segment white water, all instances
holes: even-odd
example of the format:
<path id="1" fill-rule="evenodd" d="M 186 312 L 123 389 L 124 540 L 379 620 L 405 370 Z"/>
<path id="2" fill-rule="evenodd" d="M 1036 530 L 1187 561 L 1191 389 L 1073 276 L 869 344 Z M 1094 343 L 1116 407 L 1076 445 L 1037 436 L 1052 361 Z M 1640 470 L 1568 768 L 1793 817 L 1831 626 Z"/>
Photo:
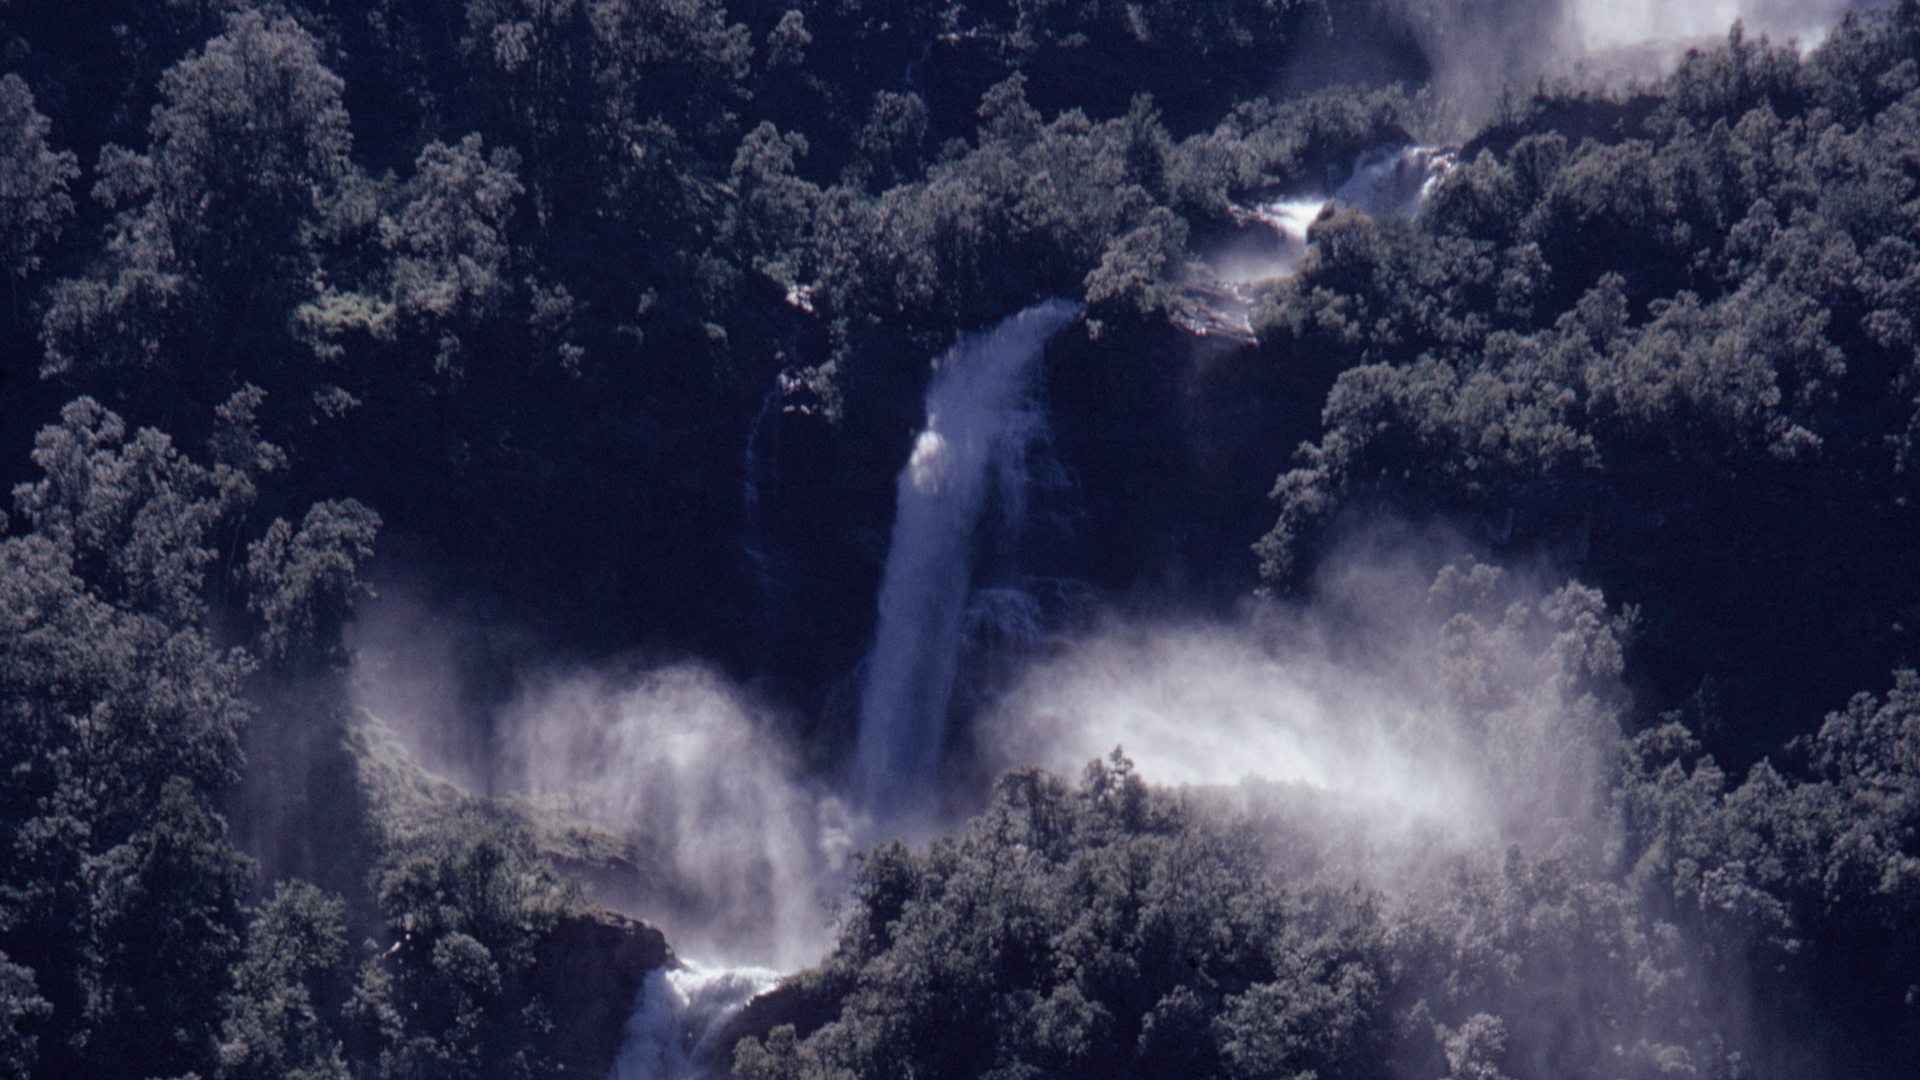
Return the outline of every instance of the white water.
<path id="1" fill-rule="evenodd" d="M 773 987 L 781 976 L 777 971 L 753 967 L 708 969 L 694 962 L 682 961 L 655 969 L 647 978 L 626 1028 L 626 1040 L 609 1080 L 694 1080 L 699 1077 L 728 1075 L 731 1062 L 714 1060 L 717 1043 L 729 1020 L 755 996 Z"/>
<path id="2" fill-rule="evenodd" d="M 896 517 L 879 597 L 879 618 L 862 697 L 853 788 L 864 812 L 880 823 L 901 824 L 926 816 L 935 808 L 948 711 L 972 575 L 975 535 L 990 499 L 999 499 L 1008 518 L 1017 519 L 1025 476 L 1025 454 L 1043 425 L 1029 393 L 1033 371 L 1048 339 L 1080 314 L 1077 304 L 1052 299 L 1010 317 L 989 333 L 965 337 L 939 361 L 927 395 L 927 420 L 898 479 Z"/>
<path id="3" fill-rule="evenodd" d="M 1332 193 L 1331 201 L 1338 206 L 1358 209 L 1376 217 L 1394 215 L 1413 216 L 1455 162 L 1455 150 L 1415 146 L 1382 146 L 1363 152 L 1356 159 L 1351 176 Z"/>
<path id="4" fill-rule="evenodd" d="M 1329 194 L 1315 193 L 1236 209 L 1237 221 L 1259 223 L 1271 231 L 1260 242 L 1228 244 L 1208 257 L 1217 280 L 1234 286 L 1294 274 L 1309 250 L 1308 233 L 1311 226 L 1329 206 L 1356 209 L 1376 217 L 1414 215 L 1456 161 L 1452 150 L 1415 146 L 1383 146 L 1367 150 L 1356 158 L 1351 175 Z"/>
<path id="5" fill-rule="evenodd" d="M 1257 298 L 1246 286 L 1295 274 L 1310 251 L 1309 229 L 1329 207 L 1354 208 L 1374 217 L 1415 215 L 1456 161 L 1454 150 L 1392 145 L 1365 150 L 1355 161 L 1351 175 L 1329 194 L 1321 191 L 1247 207 L 1233 206 L 1233 217 L 1243 233 L 1214 247 L 1205 258 L 1212 275 L 1189 280 L 1170 313 L 1172 321 L 1195 335 L 1252 345 L 1257 340 L 1250 322 Z"/>

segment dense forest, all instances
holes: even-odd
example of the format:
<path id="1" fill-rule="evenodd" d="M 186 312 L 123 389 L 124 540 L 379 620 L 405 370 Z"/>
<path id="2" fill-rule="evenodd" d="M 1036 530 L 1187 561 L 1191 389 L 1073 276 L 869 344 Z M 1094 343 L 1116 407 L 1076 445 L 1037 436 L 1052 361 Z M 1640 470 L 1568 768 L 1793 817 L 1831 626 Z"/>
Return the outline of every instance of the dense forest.
<path id="1" fill-rule="evenodd" d="M 0 0 L 0 481 L 0 1065 L 17 1077 L 362 1077 L 1112 1078 L 1892 1077 L 1910 1075 L 1920 1027 L 1920 1 L 1839 12 L 1811 48 L 1744 26 L 1605 64 L 1575 40 L 1577 4 L 1446 0 L 780 0 Z M 935 378 L 994 326 L 1048 301 L 1057 318 L 1029 388 L 1019 490 L 970 525 L 936 821 L 873 821 L 851 780 L 893 526 Z M 798 931 L 822 945 L 775 989 L 651 1064 L 632 1051 L 673 950 Z M 1261 711 L 1296 691 L 1334 719 L 1286 730 L 1325 770 L 1263 773 Z M 1230 776 L 1157 775 L 1167 733 L 1227 732 Z M 1411 149 L 1413 198 L 1391 209 L 1330 196 Z M 1279 264 L 1271 207 L 1306 201 L 1304 247 Z M 591 672 L 618 706 L 589 706 L 556 672 Z M 1185 665 L 1209 693 L 1164 691 L 1160 664 Z M 712 937 L 673 937 L 695 912 Z"/>

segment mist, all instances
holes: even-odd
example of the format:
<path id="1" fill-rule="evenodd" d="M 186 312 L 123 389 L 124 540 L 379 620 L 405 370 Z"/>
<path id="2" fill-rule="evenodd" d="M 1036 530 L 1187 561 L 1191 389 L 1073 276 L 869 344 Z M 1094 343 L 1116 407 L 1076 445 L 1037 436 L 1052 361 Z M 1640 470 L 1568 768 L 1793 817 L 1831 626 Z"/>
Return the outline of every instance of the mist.
<path id="1" fill-rule="evenodd" d="M 1920 755 L 1919 300 L 1920 0 L 1379 0 L 981 4 L 469 3 L 450 29 L 444 4 L 108 1 L 89 16 L 0 0 L 0 256 L 11 276 L 0 414 L 12 495 L 0 531 L 0 1060 L 31 1077 L 609 1076 L 639 1080 L 915 1077 L 1905 1077 L 1920 1036 Z"/>
<path id="2" fill-rule="evenodd" d="M 1459 538 L 1382 524 L 1349 534 L 1299 602 L 1245 601 L 1237 616 L 1204 618 L 1097 610 L 1076 628 L 1032 628 L 1027 634 L 963 634 L 961 623 L 986 608 L 1032 617 L 1048 605 L 1002 582 L 972 582 L 981 514 L 994 500 L 1001 527 L 1018 528 L 1029 462 L 1025 448 L 1045 437 L 1046 415 L 1025 387 L 1048 336 L 1076 314 L 1059 303 L 1011 319 L 944 354 L 927 400 L 928 423 L 899 477 L 902 494 L 873 651 L 864 678 L 860 731 L 843 764 L 808 767 L 790 733 L 803 728 L 775 705 L 700 663 L 584 665 L 542 661 L 514 634 L 438 615 L 392 588 L 362 612 L 351 679 L 356 705 L 382 719 L 425 767 L 490 795 L 520 799 L 553 819 L 593 825 L 612 840 L 620 855 L 608 864 L 577 866 L 600 903 L 660 926 L 684 962 L 677 981 L 651 989 L 648 1010 L 703 1009 L 698 972 L 793 971 L 817 962 L 834 942 L 832 906 L 856 849 L 899 836 L 921 845 L 931 834 L 963 828 L 1004 770 L 1035 764 L 1067 779 L 1119 749 L 1149 784 L 1189 789 L 1223 813 L 1261 822 L 1287 875 L 1324 874 L 1401 892 L 1463 859 L 1491 859 L 1510 844 L 1590 855 L 1606 847 L 1603 805 L 1625 694 L 1603 599 L 1544 570 L 1501 570 L 1474 560 Z M 1374 156 L 1341 188 L 1350 203 L 1365 194 L 1385 213 L 1401 210 L 1423 185 L 1399 180 L 1408 152 L 1419 158 L 1416 179 L 1429 173 L 1424 150 Z M 1614 650 L 1611 661 L 1568 654 L 1569 641 Z M 501 676 L 500 655 L 519 648 L 512 675 Z"/>
<path id="3" fill-rule="evenodd" d="M 1597 592 L 1464 559 L 1444 563 L 1439 545 L 1387 551 L 1361 540 L 1331 560 L 1312 601 L 1302 605 L 1252 603 L 1232 621 L 1114 618 L 1054 656 L 1034 662 L 975 730 L 975 746 L 989 773 L 1031 762 L 1068 777 L 1118 747 L 1152 785 L 1238 790 L 1222 806 L 1308 814 L 1323 825 L 1333 823 L 1366 854 L 1330 865 L 1284 867 L 1289 874 L 1328 869 L 1376 887 L 1395 888 L 1444 860 L 1495 855 L 1508 844 L 1591 854 L 1604 848 L 1609 830 L 1603 795 L 1619 730 L 1616 709 L 1627 697 L 1616 662 L 1562 654 L 1584 632 L 1602 652 L 1615 647 Z"/>
<path id="4" fill-rule="evenodd" d="M 1439 761 L 1428 754 L 1438 732 L 1424 731 L 1419 688 L 1409 679 L 1359 673 L 1275 641 L 1254 625 L 1123 624 L 1073 646 L 1062 658 L 1037 665 L 978 731 L 982 755 L 999 769 L 1033 762 L 1066 777 L 1118 746 L 1150 783 L 1172 786 L 1231 785 L 1250 778 L 1299 785 L 1434 821 L 1463 836 L 1484 834 L 1491 828 L 1483 795 L 1453 759 L 1456 747 L 1442 745 Z"/>
<path id="5" fill-rule="evenodd" d="M 1031 385 L 1050 336 L 1078 315 L 1077 306 L 1055 301 L 1012 316 L 993 332 L 965 337 L 936 361 L 922 429 L 898 477 L 898 501 L 870 654 L 860 669 L 860 729 L 832 762 L 808 766 L 790 734 L 806 726 L 712 668 L 696 663 L 571 665 L 523 655 L 506 684 L 486 662 L 515 641 L 392 598 L 366 613 L 351 681 L 360 707 L 386 720 L 428 767 L 557 822 L 587 823 L 618 853 L 574 865 L 598 902 L 660 927 L 675 953 L 634 1001 L 616 1077 L 676 1080 L 710 1073 L 727 1020 L 781 976 L 820 962 L 837 940 L 832 905 L 850 881 L 855 850 L 900 837 L 919 850 L 937 833 L 961 834 L 1005 771 L 1034 764 L 1069 780 L 1112 753 L 1207 816 L 1243 827 L 1276 879 L 1363 886 L 1398 904 L 1451 885 L 1464 866 L 1494 868 L 1510 848 L 1598 867 L 1614 836 L 1606 805 L 1624 700 L 1617 624 L 1600 595 L 1544 568 L 1502 569 L 1476 560 L 1459 537 L 1381 522 L 1347 532 L 1299 601 L 1249 600 L 1230 618 L 1097 608 L 1070 627 L 1041 625 L 1046 604 L 1010 579 L 976 582 L 973 568 L 997 533 L 1019 531 L 1048 418 Z M 1450 156 L 1417 147 L 1363 155 L 1333 199 L 1377 213 L 1410 213 Z M 968 623 L 997 611 L 1026 628 L 1020 633 L 968 633 Z"/>
<path id="6" fill-rule="evenodd" d="M 1797 42 L 1803 49 L 1817 46 L 1834 23 L 1850 9 L 1879 5 L 1843 0 L 1691 0 L 1661 3 L 1654 0 L 1574 0 L 1571 20 L 1576 43 L 1588 53 L 1652 42 L 1690 42 L 1723 38 L 1735 21 L 1740 21 L 1750 36 L 1764 35 L 1777 43 Z"/>
<path id="7" fill-rule="evenodd" d="M 1724 40 L 1737 21 L 1749 39 L 1765 37 L 1776 45 L 1795 43 L 1803 50 L 1815 47 L 1848 10 L 1881 5 L 1850 0 L 1673 0 L 1492 0 L 1394 0 L 1399 17 L 1418 42 L 1433 70 L 1432 89 L 1456 134 L 1465 134 L 1490 115 L 1505 88 L 1522 92 L 1543 78 L 1609 84 L 1656 78 L 1671 70 L 1688 48 L 1710 48 Z"/>
<path id="8" fill-rule="evenodd" d="M 711 671 L 683 665 L 649 672 L 624 680 L 589 674 L 557 676 L 540 681 L 502 715 L 499 729 L 500 773 L 509 789 L 546 801 L 553 809 L 605 827 L 629 845 L 632 873 L 604 876 L 597 891 L 604 901 L 661 925 L 678 953 L 721 965 L 751 964 L 789 971 L 819 958 L 830 939 L 826 902 L 850 845 L 844 806 L 800 777 L 777 725 Z"/>
<path id="9" fill-rule="evenodd" d="M 799 768 L 782 714 L 701 664 L 583 666 L 539 659 L 517 635 L 449 616 L 435 617 L 396 589 L 363 611 L 350 683 L 354 706 L 386 725 L 420 766 L 471 791 L 523 801 L 548 820 L 597 828 L 619 854 L 613 861 L 577 866 L 599 903 L 662 927 L 677 954 L 720 966 L 751 965 L 789 971 L 817 960 L 830 941 L 829 898 L 840 883 L 852 841 L 845 804 Z M 507 641 L 526 649 L 512 668 L 494 650 Z"/>

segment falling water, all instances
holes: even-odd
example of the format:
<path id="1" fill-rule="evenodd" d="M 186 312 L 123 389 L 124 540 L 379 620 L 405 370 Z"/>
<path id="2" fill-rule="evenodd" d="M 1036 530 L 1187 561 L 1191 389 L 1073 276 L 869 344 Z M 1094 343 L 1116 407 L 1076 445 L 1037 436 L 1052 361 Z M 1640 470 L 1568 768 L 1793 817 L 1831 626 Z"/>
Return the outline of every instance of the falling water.
<path id="1" fill-rule="evenodd" d="M 1240 237 L 1221 244 L 1206 256 L 1210 269 L 1185 282 L 1170 311 L 1172 321 L 1196 336 L 1251 346 L 1258 341 L 1250 322 L 1257 296 L 1247 286 L 1295 274 L 1310 249 L 1309 229 L 1329 206 L 1359 210 L 1373 217 L 1413 216 L 1457 162 L 1457 149 L 1388 145 L 1366 150 L 1355 160 L 1351 174 L 1329 194 L 1322 190 L 1290 198 L 1231 209 L 1233 221 L 1245 231 Z"/>
<path id="2" fill-rule="evenodd" d="M 1028 393 L 1032 370 L 1048 339 L 1080 313 L 1077 304 L 1052 299 L 1010 317 L 989 333 L 966 337 L 939 361 L 927 395 L 927 420 L 898 479 L 896 519 L 879 597 L 879 620 L 862 699 L 854 783 L 864 810 L 879 821 L 899 824 L 934 808 L 949 703 L 971 580 L 975 531 L 991 496 L 1016 505 L 1024 481 L 1024 453 L 1042 424 Z"/>
<path id="3" fill-rule="evenodd" d="M 1446 148 L 1389 145 L 1371 149 L 1356 157 L 1351 175 L 1328 195 L 1316 195 L 1257 205 L 1241 215 L 1271 227 L 1280 238 L 1283 254 L 1280 263 L 1289 274 L 1307 249 L 1307 230 L 1327 205 L 1360 210 L 1374 217 L 1414 215 L 1456 161 L 1456 151 Z M 1236 280 L 1223 274 L 1221 280 Z"/>
<path id="4" fill-rule="evenodd" d="M 1377 217 L 1394 214 L 1412 216 L 1457 161 L 1456 149 L 1413 146 L 1384 146 L 1367 150 L 1356 159 L 1353 174 L 1333 192 L 1331 200 L 1338 205 L 1358 209 Z"/>
<path id="5" fill-rule="evenodd" d="M 781 975 L 764 968 L 708 969 L 692 962 L 676 962 L 652 971 L 641 989 L 636 1007 L 626 1026 L 626 1041 L 609 1080 L 687 1080 L 712 1075 L 725 1075 L 729 1062 L 716 1060 L 719 1043 L 728 1021 L 755 996 L 773 987 Z"/>
<path id="6" fill-rule="evenodd" d="M 753 568 L 764 608 L 771 611 L 773 584 L 765 542 L 761 508 L 761 487 L 762 468 L 758 455 L 758 445 L 761 431 L 768 417 L 774 413 L 783 393 L 787 372 L 782 371 L 774 387 L 763 396 L 761 407 L 749 425 L 744 455 L 743 512 L 745 531 L 743 549 Z"/>
<path id="7" fill-rule="evenodd" d="M 764 462 L 761 455 L 762 433 L 770 419 L 791 415 L 814 415 L 813 407 L 806 399 L 812 394 L 801 372 L 799 328 L 796 320 L 783 354 L 793 360 L 776 375 L 774 385 L 763 395 L 761 406 L 748 427 L 743 464 L 743 526 L 742 549 L 752 568 L 759 593 L 762 624 L 757 635 L 763 656 L 777 631 L 777 614 L 780 609 L 778 555 L 768 534 L 763 503 L 763 484 L 776 488 L 780 480 L 777 453 Z"/>

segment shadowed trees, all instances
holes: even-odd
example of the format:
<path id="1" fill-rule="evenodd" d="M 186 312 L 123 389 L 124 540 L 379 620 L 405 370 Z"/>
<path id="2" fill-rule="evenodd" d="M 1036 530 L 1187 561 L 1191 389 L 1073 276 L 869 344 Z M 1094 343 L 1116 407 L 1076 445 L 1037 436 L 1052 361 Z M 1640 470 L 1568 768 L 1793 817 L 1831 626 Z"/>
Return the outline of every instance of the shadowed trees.
<path id="1" fill-rule="evenodd" d="M 1518 104 L 1481 134 L 1410 226 L 1337 216 L 1315 225 L 1316 249 L 1297 277 L 1272 290 L 1256 318 L 1276 362 L 1312 364 L 1331 378 L 1319 429 L 1274 487 L 1280 519 L 1257 547 L 1269 587 L 1294 588 L 1350 513 L 1390 512 L 1458 521 L 1499 549 L 1555 551 L 1648 615 L 1640 645 L 1649 714 L 1679 703 L 1711 672 L 1748 728 L 1710 734 L 1744 763 L 1910 656 L 1911 532 L 1914 350 L 1903 312 L 1914 232 L 1915 101 L 1891 73 L 1863 95 L 1843 91 L 1868 55 L 1894 72 L 1913 47 L 1913 7 L 1849 19 L 1807 58 L 1735 35 L 1724 48 L 1691 54 L 1672 77 L 1633 100 L 1607 101 L 1555 90 Z M 1784 674 L 1802 633 L 1845 642 L 1845 660 L 1810 680 Z"/>
<path id="2" fill-rule="evenodd" d="M 130 431 L 121 418 L 85 397 L 65 408 L 60 425 L 42 430 L 34 457 L 45 478 L 12 493 L 25 531 L 0 539 L 0 664 L 6 673 L 0 703 L 7 766 L 0 780 L 0 835 L 10 855 L 0 876 L 0 939 L 9 958 L 9 1031 L 27 1014 L 34 1046 L 10 1040 L 9 1054 L 39 1058 L 43 1076 L 78 1070 L 103 1075 L 170 1075 L 209 1068 L 230 964 L 241 956 L 251 864 L 232 844 L 213 800 L 241 774 L 240 734 L 250 715 L 243 682 L 256 665 L 245 650 L 217 645 L 206 623 L 209 578 L 224 573 L 215 544 L 222 529 L 256 498 L 258 480 L 284 462 L 277 450 L 258 441 L 251 422 L 259 392 L 250 389 L 220 409 L 226 426 L 212 467 L 195 464 L 152 428 Z M 301 559 L 325 561 L 340 548 L 339 538 L 312 536 L 299 557 L 264 552 L 257 594 L 274 610 L 328 605 L 339 584 L 288 572 Z M 375 520 L 354 506 L 334 512 L 361 515 L 360 548 L 350 546 L 330 563 L 350 578 Z"/>

